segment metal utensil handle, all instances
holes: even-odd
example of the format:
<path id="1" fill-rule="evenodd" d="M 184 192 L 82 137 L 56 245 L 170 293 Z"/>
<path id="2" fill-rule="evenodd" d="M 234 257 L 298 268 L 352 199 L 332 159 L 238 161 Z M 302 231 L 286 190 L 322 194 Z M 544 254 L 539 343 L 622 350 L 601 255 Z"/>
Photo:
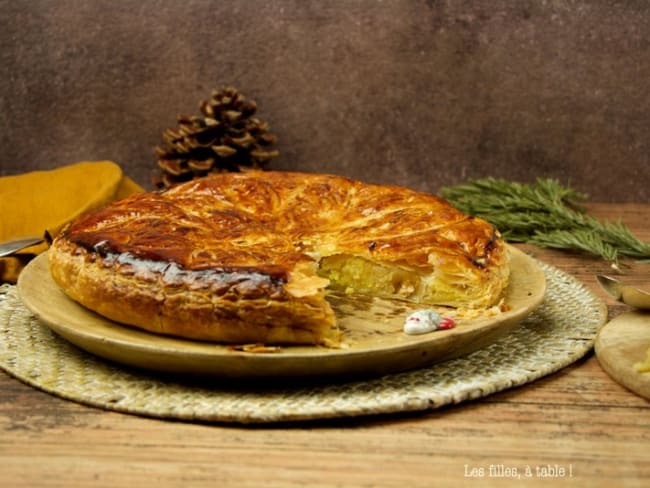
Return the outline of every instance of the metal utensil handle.
<path id="1" fill-rule="evenodd" d="M 44 240 L 42 237 L 33 237 L 29 238 L 14 240 L 2 243 L 0 243 L 0 257 L 8 256 L 27 247 L 40 243 Z"/>

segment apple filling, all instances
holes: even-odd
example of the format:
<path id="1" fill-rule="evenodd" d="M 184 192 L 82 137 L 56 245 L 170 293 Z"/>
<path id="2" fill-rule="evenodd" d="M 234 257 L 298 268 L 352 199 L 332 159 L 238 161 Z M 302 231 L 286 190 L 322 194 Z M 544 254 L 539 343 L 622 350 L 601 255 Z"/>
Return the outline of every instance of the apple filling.
<path id="1" fill-rule="evenodd" d="M 332 288 L 343 290 L 350 292 L 387 297 L 395 297 L 420 302 L 422 297 L 423 277 L 418 272 L 411 269 L 394 266 L 389 266 L 362 258 L 343 254 L 321 258 L 318 274 L 323 277 L 328 279 Z"/>
<path id="2" fill-rule="evenodd" d="M 402 299 L 414 302 L 435 305 L 467 306 L 472 307 L 481 306 L 490 301 L 494 301 L 500 292 L 497 288 L 481 289 L 481 281 L 464 269 L 456 269 L 452 266 L 436 267 L 435 266 L 418 268 L 371 261 L 362 257 L 344 254 L 337 254 L 320 258 L 318 275 L 329 280 L 329 288 L 349 292 L 381 297 Z M 477 295 L 483 293 L 476 301 L 468 300 L 467 296 Z"/>

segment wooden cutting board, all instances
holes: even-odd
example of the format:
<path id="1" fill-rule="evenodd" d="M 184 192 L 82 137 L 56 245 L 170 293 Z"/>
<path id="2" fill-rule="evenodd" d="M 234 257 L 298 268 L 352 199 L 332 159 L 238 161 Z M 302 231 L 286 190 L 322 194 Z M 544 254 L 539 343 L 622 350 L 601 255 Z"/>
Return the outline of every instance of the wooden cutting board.
<path id="1" fill-rule="evenodd" d="M 650 400 L 650 372 L 641 373 L 636 370 L 634 365 L 645 360 L 650 344 L 650 312 L 634 311 L 621 314 L 605 325 L 598 334 L 595 344 L 596 355 L 603 369 L 616 381 L 642 397 Z"/>

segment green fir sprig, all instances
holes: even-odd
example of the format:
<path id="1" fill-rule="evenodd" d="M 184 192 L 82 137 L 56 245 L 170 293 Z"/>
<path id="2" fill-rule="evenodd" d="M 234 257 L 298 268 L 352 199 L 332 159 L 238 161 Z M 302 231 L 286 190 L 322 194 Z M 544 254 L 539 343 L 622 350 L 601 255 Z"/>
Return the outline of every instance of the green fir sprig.
<path id="1" fill-rule="evenodd" d="M 545 247 L 586 252 L 617 264 L 619 257 L 627 257 L 650 262 L 650 244 L 640 240 L 621 222 L 600 221 L 586 214 L 583 204 L 588 196 L 560 184 L 557 180 L 538 178 L 534 184 L 522 183 L 489 177 L 473 180 L 465 184 L 441 188 L 441 196 L 466 213 L 483 218 L 497 227 L 507 241 L 532 243 Z"/>

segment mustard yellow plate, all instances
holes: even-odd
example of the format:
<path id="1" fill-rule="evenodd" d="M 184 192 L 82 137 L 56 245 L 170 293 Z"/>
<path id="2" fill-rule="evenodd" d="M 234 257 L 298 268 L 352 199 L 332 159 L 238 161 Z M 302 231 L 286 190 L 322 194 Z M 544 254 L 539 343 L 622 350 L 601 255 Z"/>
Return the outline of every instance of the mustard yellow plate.
<path id="1" fill-rule="evenodd" d="M 544 272 L 535 260 L 511 246 L 511 279 L 504 296 L 505 311 L 482 317 L 456 317 L 457 327 L 421 335 L 405 335 L 402 330 L 405 317 L 422 306 L 399 301 L 360 296 L 331 294 L 329 299 L 337 315 L 339 325 L 344 329 L 345 347 L 338 349 L 310 346 L 284 346 L 277 348 L 236 347 L 158 335 L 113 322 L 85 308 L 67 297 L 50 277 L 46 253 L 38 256 L 22 271 L 18 284 L 18 291 L 26 307 L 55 332 L 83 350 L 122 364 L 150 370 L 184 374 L 239 378 L 337 376 L 377 375 L 418 368 L 468 354 L 491 343 L 511 330 L 543 301 L 546 285 Z M 453 309 L 436 309 L 444 315 L 455 315 Z"/>

